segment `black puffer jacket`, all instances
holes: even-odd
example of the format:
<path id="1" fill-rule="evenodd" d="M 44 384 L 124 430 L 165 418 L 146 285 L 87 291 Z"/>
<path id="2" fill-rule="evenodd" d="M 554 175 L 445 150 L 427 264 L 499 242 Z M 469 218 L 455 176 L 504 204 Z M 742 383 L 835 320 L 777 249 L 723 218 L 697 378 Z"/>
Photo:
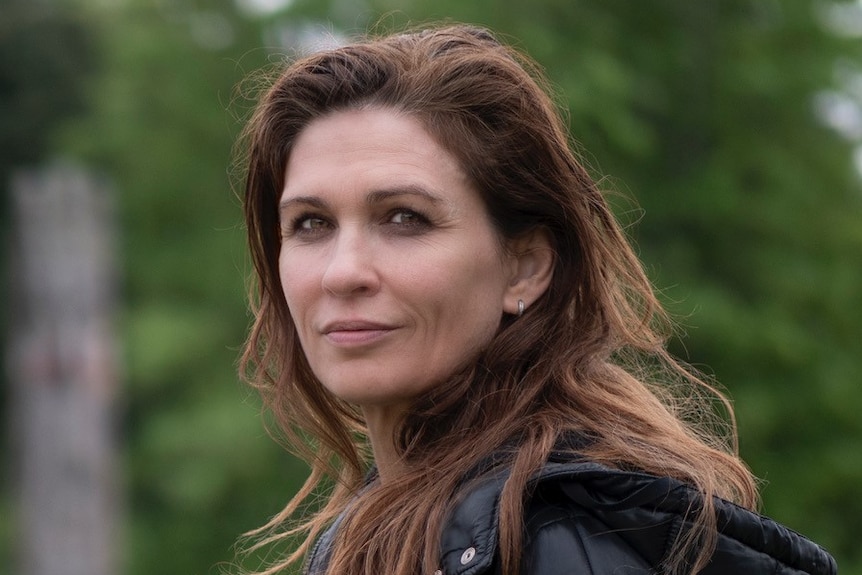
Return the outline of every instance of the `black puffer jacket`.
<path id="1" fill-rule="evenodd" d="M 643 474 L 612 470 L 591 462 L 548 463 L 534 480 L 535 490 L 526 511 L 526 536 L 522 575 L 655 575 L 676 536 L 684 526 L 685 514 L 698 499 L 692 489 L 675 480 Z M 724 501 L 716 500 L 716 508 L 720 533 L 716 550 L 703 575 L 834 575 L 838 572 L 834 559 L 818 545 L 771 520 Z M 473 575 L 498 573 L 498 501 L 506 473 L 496 473 L 488 476 L 472 488 L 453 509 L 441 539 L 441 565 L 437 575 Z M 336 524 L 321 540 L 310 558 L 308 573 L 315 575 L 324 572 Z"/>

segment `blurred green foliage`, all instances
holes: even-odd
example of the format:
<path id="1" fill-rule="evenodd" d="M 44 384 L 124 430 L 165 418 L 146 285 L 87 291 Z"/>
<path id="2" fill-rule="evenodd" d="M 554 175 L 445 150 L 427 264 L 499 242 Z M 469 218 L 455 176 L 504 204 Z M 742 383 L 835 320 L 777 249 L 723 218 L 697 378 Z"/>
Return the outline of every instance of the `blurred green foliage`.
<path id="1" fill-rule="evenodd" d="M 862 574 L 862 553 L 855 539 L 862 527 L 862 417 L 862 336 L 862 181 L 851 160 L 855 141 L 823 102 L 862 101 L 862 31 L 840 26 L 840 10 L 859 10 L 857 3 L 762 0 L 628 2 L 621 0 L 418 0 L 400 1 L 296 0 L 281 11 L 256 14 L 228 0 L 178 2 L 139 0 L 111 3 L 79 1 L 51 17 L 71 36 L 50 32 L 50 44 L 19 33 L 27 23 L 20 1 L 2 0 L 0 24 L 0 101 L 23 100 L 30 107 L 3 107 L 0 157 L 14 166 L 58 154 L 77 157 L 112 176 L 121 207 L 124 310 L 119 325 L 124 345 L 123 438 L 127 498 L 127 573 L 214 573 L 233 556 L 231 547 L 239 533 L 262 523 L 282 506 L 304 477 L 305 467 L 281 452 L 263 432 L 254 395 L 236 382 L 235 363 L 249 320 L 244 306 L 246 262 L 239 205 L 230 184 L 231 147 L 251 103 L 237 96 L 237 82 L 300 46 L 378 26 L 385 29 L 444 17 L 478 23 L 499 31 L 543 64 L 558 91 L 586 161 L 610 189 L 635 196 L 640 207 L 619 199 L 619 216 L 628 223 L 650 273 L 686 333 L 672 348 L 687 360 L 714 373 L 736 401 L 743 455 L 764 484 L 764 511 L 820 542 L 837 556 L 843 574 Z M 10 564 L 7 544 L 0 546 L 0 564 Z M 58 100 L 31 101 L 31 89 Z M 68 63 L 78 62 L 79 77 L 69 77 Z M 0 520 L 0 535 L 13 532 L 7 520 Z M 74 97 L 80 87 L 85 95 L 81 109 Z M 9 155 L 25 147 L 33 153 L 26 157 Z M 12 120 L 30 128 L 6 129 Z"/>

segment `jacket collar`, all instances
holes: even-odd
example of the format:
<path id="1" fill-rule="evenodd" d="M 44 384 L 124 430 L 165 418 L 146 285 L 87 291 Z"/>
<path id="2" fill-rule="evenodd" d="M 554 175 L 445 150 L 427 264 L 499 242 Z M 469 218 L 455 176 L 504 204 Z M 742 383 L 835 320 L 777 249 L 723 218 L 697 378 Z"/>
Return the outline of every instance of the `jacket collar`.
<path id="1" fill-rule="evenodd" d="M 571 504 L 588 510 L 596 515 L 612 529 L 631 534 L 633 549 L 642 546 L 642 541 L 655 541 L 659 530 L 665 551 L 673 537 L 668 537 L 668 520 L 673 524 L 669 532 L 683 528 L 686 517 L 699 505 L 700 498 L 697 491 L 677 480 L 640 473 L 614 470 L 588 460 L 564 463 L 548 463 L 531 481 L 530 487 L 537 489 L 555 483 Z M 703 573 L 725 573 L 729 564 L 739 567 L 737 553 L 741 547 L 745 553 L 788 567 L 789 571 L 823 575 L 833 575 L 838 572 L 834 559 L 819 546 L 772 520 L 756 514 L 727 501 L 716 498 L 715 503 L 720 534 L 718 546 L 711 564 Z M 447 575 L 472 575 L 486 571 L 494 561 L 499 533 L 499 498 L 508 475 L 508 469 L 490 473 L 471 483 L 454 506 L 441 537 L 441 571 Z M 665 525 L 645 526 L 639 513 L 631 513 L 632 510 L 646 510 L 663 520 Z M 661 560 L 662 549 L 653 549 L 656 567 Z"/>

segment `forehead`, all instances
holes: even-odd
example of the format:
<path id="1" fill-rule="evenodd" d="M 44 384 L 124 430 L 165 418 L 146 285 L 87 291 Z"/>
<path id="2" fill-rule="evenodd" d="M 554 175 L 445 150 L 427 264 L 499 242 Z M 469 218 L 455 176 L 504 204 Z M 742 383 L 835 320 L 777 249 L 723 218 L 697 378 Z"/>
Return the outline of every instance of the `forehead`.
<path id="1" fill-rule="evenodd" d="M 295 141 L 285 166 L 283 195 L 318 193 L 344 188 L 365 188 L 395 185 L 420 187 L 439 192 L 452 188 L 467 190 L 472 187 L 455 157 L 438 144 L 419 119 L 411 115 L 383 108 L 345 110 L 332 113 L 313 121 L 301 131 Z"/>

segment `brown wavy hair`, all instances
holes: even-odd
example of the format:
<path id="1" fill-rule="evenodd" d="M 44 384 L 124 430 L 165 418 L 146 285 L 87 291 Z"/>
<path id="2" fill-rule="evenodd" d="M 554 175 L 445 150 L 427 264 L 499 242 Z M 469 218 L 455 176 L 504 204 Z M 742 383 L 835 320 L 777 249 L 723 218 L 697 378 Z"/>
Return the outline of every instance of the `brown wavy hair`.
<path id="1" fill-rule="evenodd" d="M 600 188 L 574 154 L 565 122 L 537 65 L 484 29 L 452 24 L 366 39 L 305 57 L 288 64 L 262 96 L 240 142 L 246 180 L 244 206 L 250 249 L 257 281 L 252 300 L 254 321 L 241 362 L 241 373 L 258 389 L 291 449 L 311 464 L 311 476 L 285 509 L 252 534 L 257 546 L 301 541 L 264 572 L 272 574 L 300 560 L 336 516 L 343 513 L 328 572 L 349 575 L 382 572 L 404 575 L 433 571 L 437 567 L 439 537 L 450 501 L 478 461 L 492 454 L 513 470 L 501 496 L 500 555 L 504 574 L 519 573 L 525 493 L 530 479 L 564 436 L 573 434 L 590 439 L 580 453 L 614 468 L 635 469 L 683 480 L 705 495 L 692 527 L 676 544 L 663 565 L 666 573 L 696 573 L 709 559 L 717 536 L 711 496 L 720 496 L 750 508 L 756 506 L 756 486 L 750 472 L 738 457 L 732 408 L 722 394 L 667 353 L 665 343 L 672 327 Z M 282 292 L 277 266 L 280 244 L 277 206 L 284 182 L 286 161 L 299 133 L 314 120 L 340 110 L 368 107 L 389 109 L 417 117 L 435 140 L 456 157 L 482 198 L 502 238 L 516 238 L 539 228 L 546 231 L 556 256 L 550 287 L 521 317 L 503 316 L 498 332 L 470 366 L 417 399 L 397 429 L 395 440 L 407 470 L 393 481 L 365 483 L 371 460 L 361 412 L 326 391 L 312 372 L 304 356 Z"/>

